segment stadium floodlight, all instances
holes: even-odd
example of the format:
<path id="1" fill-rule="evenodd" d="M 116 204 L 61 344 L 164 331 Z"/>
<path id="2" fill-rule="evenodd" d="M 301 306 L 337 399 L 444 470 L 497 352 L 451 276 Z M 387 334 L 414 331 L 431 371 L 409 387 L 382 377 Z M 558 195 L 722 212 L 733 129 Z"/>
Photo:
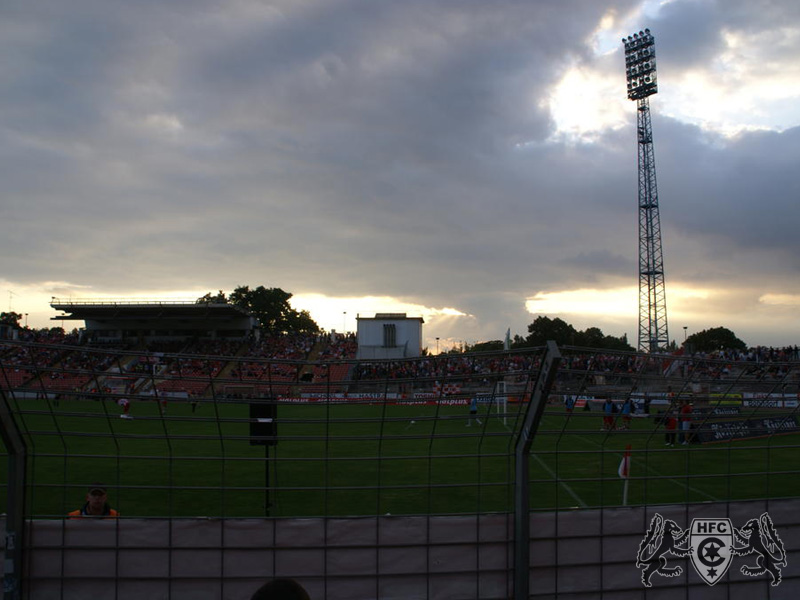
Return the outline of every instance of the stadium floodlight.
<path id="1" fill-rule="evenodd" d="M 656 65 L 654 39 L 648 28 L 623 39 L 626 67 L 628 98 L 637 102 L 638 169 L 639 189 L 638 193 L 639 219 L 639 350 L 643 352 L 665 351 L 669 344 L 666 308 L 666 297 L 657 185 L 649 102 L 649 96 L 657 93 Z"/>
<path id="2" fill-rule="evenodd" d="M 656 61 L 654 39 L 648 28 L 621 40 L 624 45 L 625 53 L 628 99 L 637 100 L 657 93 Z"/>

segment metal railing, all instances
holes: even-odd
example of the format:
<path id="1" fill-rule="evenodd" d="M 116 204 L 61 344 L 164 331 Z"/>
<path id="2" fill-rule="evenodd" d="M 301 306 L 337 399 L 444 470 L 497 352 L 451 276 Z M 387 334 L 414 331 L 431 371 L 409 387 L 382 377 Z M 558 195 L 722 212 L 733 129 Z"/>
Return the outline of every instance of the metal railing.
<path id="1" fill-rule="evenodd" d="M 628 506 L 647 511 L 669 506 L 730 505 L 738 501 L 769 502 L 800 497 L 797 459 L 799 363 L 656 355 L 551 346 L 518 351 L 428 357 L 398 361 L 304 361 L 255 356 L 245 346 L 227 355 L 207 354 L 202 345 L 180 354 L 116 348 L 7 342 L 0 343 L 0 407 L 6 491 L 1 512 L 6 512 L 6 598 L 37 581 L 21 562 L 25 523 L 52 523 L 73 530 L 66 514 L 80 507 L 91 484 L 102 482 L 122 525 L 142 520 L 251 519 L 423 519 L 427 526 L 462 516 L 513 515 L 502 584 L 496 583 L 497 565 L 489 572 L 475 559 L 476 597 L 534 597 L 567 592 L 558 581 L 549 586 L 529 585 L 539 575 L 528 553 L 531 521 L 536 515 L 611 514 Z M 336 578 L 324 571 L 308 580 L 332 597 Z M 484 595 L 490 578 L 496 586 L 496 596 Z M 427 563 L 426 579 L 443 567 Z M 627 454 L 629 471 L 621 478 L 620 464 Z M 566 570 L 556 550 L 553 566 Z M 636 580 L 620 589 L 643 589 Z M 387 576 L 374 566 L 376 580 Z M 610 560 L 601 553 L 594 564 Z"/>

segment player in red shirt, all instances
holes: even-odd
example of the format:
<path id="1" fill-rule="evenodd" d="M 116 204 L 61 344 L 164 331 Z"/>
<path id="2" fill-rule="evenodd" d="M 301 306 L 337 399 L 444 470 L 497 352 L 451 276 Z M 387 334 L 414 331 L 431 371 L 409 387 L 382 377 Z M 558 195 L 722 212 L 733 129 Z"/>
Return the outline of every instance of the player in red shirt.
<path id="1" fill-rule="evenodd" d="M 121 418 L 130 419 L 134 418 L 129 414 L 130 408 L 130 401 L 125 398 L 120 398 L 116 403 L 121 407 L 123 412 L 120 415 Z"/>

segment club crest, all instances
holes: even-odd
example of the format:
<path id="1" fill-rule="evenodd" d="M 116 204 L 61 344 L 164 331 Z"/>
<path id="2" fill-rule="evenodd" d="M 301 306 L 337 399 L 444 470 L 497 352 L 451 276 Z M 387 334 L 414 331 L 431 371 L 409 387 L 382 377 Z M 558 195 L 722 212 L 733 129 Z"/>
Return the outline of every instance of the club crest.
<path id="1" fill-rule="evenodd" d="M 689 543 L 691 550 L 691 561 L 698 575 L 709 585 L 713 586 L 722 578 L 730 566 L 732 559 L 733 533 L 734 529 L 730 520 L 726 518 L 718 519 L 711 519 L 703 518 L 693 520 L 690 527 Z"/>
<path id="2" fill-rule="evenodd" d="M 689 557 L 696 572 L 705 583 L 712 586 L 721 580 L 730 568 L 735 557 L 755 556 L 746 562 L 755 564 L 743 564 L 739 570 L 743 574 L 754 578 L 766 574 L 770 576 L 772 587 L 781 584 L 781 567 L 787 567 L 787 555 L 783 544 L 768 513 L 764 512 L 760 517 L 748 520 L 742 528 L 735 528 L 729 518 L 695 518 L 687 530 L 682 530 L 676 522 L 657 513 L 653 517 L 646 535 L 641 542 L 637 554 L 636 567 L 642 570 L 641 579 L 644 586 L 651 587 L 653 574 L 665 577 L 676 577 L 682 574 L 683 568 L 679 565 L 669 564 L 669 557 Z"/>

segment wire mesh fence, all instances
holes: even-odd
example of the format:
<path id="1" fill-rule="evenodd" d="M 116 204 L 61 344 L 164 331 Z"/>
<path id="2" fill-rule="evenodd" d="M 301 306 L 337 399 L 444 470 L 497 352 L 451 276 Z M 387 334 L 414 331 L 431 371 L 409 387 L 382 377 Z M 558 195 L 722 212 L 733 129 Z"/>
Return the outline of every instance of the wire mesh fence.
<path id="1" fill-rule="evenodd" d="M 78 502 L 92 482 L 104 482 L 117 509 L 126 516 L 351 516 L 381 514 L 432 514 L 508 510 L 513 436 L 535 354 L 506 357 L 465 357 L 384 363 L 335 362 L 312 364 L 301 361 L 99 350 L 63 346 L 54 366 L 52 347 L 18 344 L 13 368 L 5 363 L 7 400 L 31 451 L 27 499 L 28 515 L 37 518 L 59 518 Z M 81 353 L 81 367 L 69 367 L 64 355 Z M 481 374 L 476 364 L 495 360 L 506 361 Z"/>
<path id="2" fill-rule="evenodd" d="M 431 356 L 397 361 L 358 361 L 346 352 L 324 353 L 308 345 L 298 358 L 285 358 L 286 342 L 271 341 L 283 349 L 278 359 L 261 344 L 234 342 L 126 349 L 83 345 L 4 342 L 0 345 L 0 386 L 5 407 L 2 509 L 22 489 L 25 520 L 75 526 L 68 514 L 88 507 L 90 487 L 105 486 L 109 505 L 125 520 L 238 519 L 296 519 L 483 518 L 500 515 L 506 544 L 513 540 L 512 516 L 518 496 L 515 449 L 521 436 L 530 434 L 523 426 L 542 367 L 545 349 Z M 705 503 L 764 502 L 800 498 L 798 402 L 800 364 L 794 351 L 706 356 L 653 355 L 562 347 L 560 363 L 532 440 L 527 477 L 527 511 L 551 515 L 608 514 L 627 506 L 649 511 Z M 430 585 L 413 597 L 507 597 L 513 594 L 511 548 L 506 545 L 491 572 L 504 582 L 490 589 L 476 582 L 474 595 L 435 595 Z M 26 449 L 23 473 L 12 468 L 11 428 Z M 622 588 L 640 594 L 643 587 L 636 576 Z M 532 586 L 533 594 L 552 595 L 553 586 Z M 362 597 L 394 597 L 374 590 Z"/>

